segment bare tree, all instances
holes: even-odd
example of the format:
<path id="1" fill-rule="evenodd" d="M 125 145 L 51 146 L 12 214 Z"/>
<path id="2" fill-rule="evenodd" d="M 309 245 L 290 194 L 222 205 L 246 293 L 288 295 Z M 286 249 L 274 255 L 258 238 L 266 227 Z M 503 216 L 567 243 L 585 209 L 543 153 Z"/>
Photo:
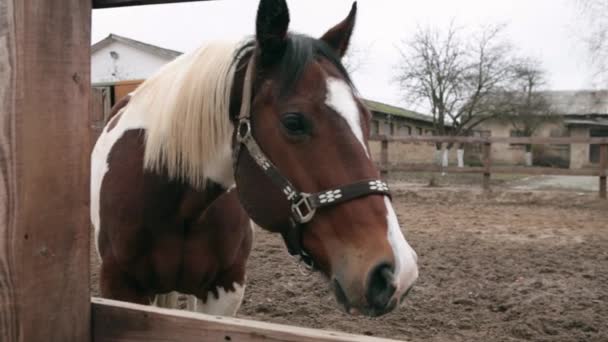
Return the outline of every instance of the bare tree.
<path id="1" fill-rule="evenodd" d="M 396 80 L 406 95 L 407 100 L 412 103 L 427 103 L 433 116 L 434 135 L 468 135 L 474 127 L 500 113 L 495 101 L 491 101 L 496 93 L 504 92 L 511 78 L 510 55 L 510 44 L 500 36 L 505 28 L 501 25 L 483 27 L 471 36 L 465 37 L 463 30 L 455 27 L 452 23 L 445 34 L 434 28 L 419 28 L 411 40 L 404 42 L 400 49 L 401 59 Z M 444 150 L 444 165 L 447 161 L 447 150 Z M 459 160 L 462 153 L 462 146 L 459 146 Z M 437 150 L 441 150 L 441 144 L 436 145 Z M 448 144 L 447 149 L 453 147 Z"/>
<path id="2" fill-rule="evenodd" d="M 526 137 L 530 137 L 536 134 L 537 130 L 546 123 L 556 121 L 558 116 L 553 115 L 552 109 L 549 102 L 542 92 L 543 89 L 546 85 L 546 72 L 542 69 L 541 64 L 538 60 L 527 58 L 515 62 L 512 67 L 512 79 L 510 91 L 500 95 L 496 105 L 502 112 L 498 119 L 508 123 L 513 127 L 517 136 Z M 532 163 L 532 146 L 526 143 L 526 165 L 530 166 Z"/>
<path id="3" fill-rule="evenodd" d="M 596 78 L 602 82 L 608 82 L 608 1 L 604 0 L 574 0 L 575 5 L 578 7 L 584 17 L 586 30 L 583 34 L 583 39 L 587 45 L 596 74 Z"/>
<path id="4" fill-rule="evenodd" d="M 371 45 L 364 48 L 360 45 L 355 45 L 349 47 L 346 54 L 343 58 L 342 62 L 349 74 L 352 74 L 364 68 L 368 61 L 371 49 Z"/>

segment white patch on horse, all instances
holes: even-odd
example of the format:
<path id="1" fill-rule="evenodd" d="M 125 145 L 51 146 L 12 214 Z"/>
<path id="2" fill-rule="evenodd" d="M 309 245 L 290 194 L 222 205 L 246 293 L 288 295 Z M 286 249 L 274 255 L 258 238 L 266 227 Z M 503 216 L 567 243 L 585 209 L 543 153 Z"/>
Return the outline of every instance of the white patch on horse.
<path id="1" fill-rule="evenodd" d="M 233 283 L 233 287 L 235 291 L 227 291 L 222 287 L 217 288 L 218 295 L 217 299 L 211 290 L 207 295 L 206 303 L 197 297 L 195 311 L 212 315 L 229 316 L 235 316 L 242 302 L 245 289 L 245 285 L 242 286 L 237 283 Z"/>
<path id="2" fill-rule="evenodd" d="M 347 83 L 340 79 L 330 77 L 327 80 L 327 87 L 326 104 L 344 118 L 348 124 L 356 138 L 362 144 L 365 153 L 370 157 L 364 141 L 359 110 L 354 98 L 351 87 Z"/>
<path id="3" fill-rule="evenodd" d="M 150 305 L 163 308 L 176 309 L 180 309 L 180 297 L 184 297 L 187 299 L 186 303 L 190 302 L 190 297 L 194 297 L 189 295 L 184 295 L 175 291 L 164 294 L 157 294 L 151 302 Z"/>
<path id="4" fill-rule="evenodd" d="M 95 145 L 91 157 L 91 170 L 90 193 L 90 216 L 95 232 L 95 243 L 98 255 L 99 255 L 98 237 L 100 228 L 100 195 L 102 183 L 105 176 L 109 170 L 108 158 L 111 151 L 116 142 L 129 130 L 140 129 L 145 128 L 145 122 L 142 114 L 134 111 L 125 112 L 126 106 L 115 115 L 121 117 L 114 117 L 109 121 L 108 125 L 115 120 L 118 120 L 113 128 L 108 132 L 105 126 Z"/>
<path id="5" fill-rule="evenodd" d="M 164 308 L 175 309 L 184 309 L 190 311 L 213 315 L 224 316 L 235 316 L 242 302 L 244 294 L 245 286 L 242 286 L 237 283 L 233 283 L 234 291 L 227 291 L 222 287 L 217 288 L 218 295 L 217 299 L 211 290 L 207 295 L 207 301 L 202 300 L 193 295 L 187 295 L 174 291 L 164 294 L 160 294 L 155 296 L 150 305 Z"/>
<path id="6" fill-rule="evenodd" d="M 231 188 L 235 184 L 232 161 L 232 150 L 230 141 L 226 141 L 223 147 L 220 148 L 219 153 L 215 155 L 213 159 L 203 165 L 203 171 L 205 175 L 205 178 L 209 179 L 216 183 L 218 183 L 227 188 Z"/>
<path id="7" fill-rule="evenodd" d="M 395 262 L 394 286 L 397 287 L 394 296 L 399 301 L 402 295 L 414 284 L 418 277 L 417 256 L 415 252 L 405 239 L 401 229 L 391 202 L 385 195 L 384 200 L 387 211 L 388 237 L 388 241 L 393 251 Z"/>

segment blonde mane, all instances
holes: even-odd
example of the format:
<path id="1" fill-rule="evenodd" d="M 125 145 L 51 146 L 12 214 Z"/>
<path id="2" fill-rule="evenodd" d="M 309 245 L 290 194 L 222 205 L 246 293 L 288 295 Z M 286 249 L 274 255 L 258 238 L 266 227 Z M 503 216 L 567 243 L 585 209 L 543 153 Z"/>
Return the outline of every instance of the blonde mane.
<path id="1" fill-rule="evenodd" d="M 153 76 L 146 80 L 134 93 L 125 111 L 125 116 L 130 111 L 137 111 L 143 114 L 146 125 L 146 139 L 144 165 L 146 169 L 158 172 L 167 172 L 170 178 L 183 180 L 198 188 L 203 188 L 206 176 L 204 171 L 209 168 L 209 164 L 229 147 L 233 128 L 229 118 L 230 95 L 235 71 L 234 59 L 238 43 L 214 42 L 181 56 L 166 65 Z"/>

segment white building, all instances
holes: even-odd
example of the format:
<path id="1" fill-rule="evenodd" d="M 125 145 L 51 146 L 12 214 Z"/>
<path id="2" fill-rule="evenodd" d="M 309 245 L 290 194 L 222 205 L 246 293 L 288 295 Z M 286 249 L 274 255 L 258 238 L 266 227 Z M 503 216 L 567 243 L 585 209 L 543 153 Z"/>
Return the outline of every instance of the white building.
<path id="1" fill-rule="evenodd" d="M 112 83 L 129 80 L 140 80 L 145 79 L 161 67 L 181 54 L 180 52 L 167 49 L 145 43 L 113 34 L 109 36 L 93 45 L 91 53 L 91 79 L 93 84 L 106 83 Z"/>

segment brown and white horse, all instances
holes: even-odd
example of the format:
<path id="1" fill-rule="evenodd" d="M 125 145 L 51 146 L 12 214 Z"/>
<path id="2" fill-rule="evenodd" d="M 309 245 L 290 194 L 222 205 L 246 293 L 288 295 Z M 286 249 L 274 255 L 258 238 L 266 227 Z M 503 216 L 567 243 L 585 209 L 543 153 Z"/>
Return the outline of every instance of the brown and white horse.
<path id="1" fill-rule="evenodd" d="M 114 299 L 175 308 L 177 293 L 189 294 L 188 309 L 212 314 L 235 315 L 243 297 L 246 262 L 252 246 L 252 230 L 250 218 L 264 229 L 281 233 L 290 252 L 297 255 L 329 278 L 337 299 L 348 312 L 376 316 L 394 310 L 418 277 L 416 255 L 403 236 L 386 187 L 370 157 L 368 143 L 370 114 L 358 97 L 340 60 L 345 53 L 354 27 L 356 3 L 346 19 L 328 31 L 319 39 L 288 32 L 289 14 L 285 0 L 261 0 L 258 10 L 255 37 L 240 44 L 221 42 L 210 43 L 169 63 L 114 108 L 118 112 L 104 129 L 92 152 L 91 213 L 98 251 L 102 261 L 100 280 L 102 295 Z"/>

